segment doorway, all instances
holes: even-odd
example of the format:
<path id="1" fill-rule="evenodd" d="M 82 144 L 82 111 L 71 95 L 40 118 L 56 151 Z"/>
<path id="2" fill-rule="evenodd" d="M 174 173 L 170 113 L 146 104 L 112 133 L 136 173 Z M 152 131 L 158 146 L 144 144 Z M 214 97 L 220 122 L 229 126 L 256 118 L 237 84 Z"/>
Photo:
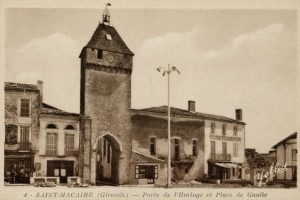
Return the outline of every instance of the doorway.
<path id="1" fill-rule="evenodd" d="M 67 177 L 69 176 L 73 176 L 74 162 L 75 161 L 47 161 L 47 176 L 50 177 L 60 177 L 60 183 L 67 183 Z"/>

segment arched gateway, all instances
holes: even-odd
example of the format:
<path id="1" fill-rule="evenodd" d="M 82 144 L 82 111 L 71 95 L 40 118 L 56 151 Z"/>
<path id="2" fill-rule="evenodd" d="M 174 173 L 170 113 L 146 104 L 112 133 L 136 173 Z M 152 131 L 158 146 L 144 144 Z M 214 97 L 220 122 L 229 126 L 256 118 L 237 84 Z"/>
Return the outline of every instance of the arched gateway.
<path id="1" fill-rule="evenodd" d="M 118 184 L 119 182 L 119 161 L 123 152 L 122 145 L 117 137 L 109 133 L 105 133 L 97 138 L 94 144 L 92 154 L 93 161 L 96 161 L 91 165 L 96 167 L 96 168 L 91 170 L 96 172 L 95 181 L 97 185 L 106 184 Z"/>
<path id="2" fill-rule="evenodd" d="M 80 55 L 81 63 L 80 104 L 80 115 L 81 113 L 80 131 L 79 173 L 84 183 L 96 184 L 102 182 L 117 184 L 128 184 L 130 171 L 130 162 L 132 150 L 131 117 L 131 79 L 133 54 L 122 39 L 114 27 L 110 26 L 108 17 L 104 13 L 103 22 L 99 24 L 92 37 L 88 43 L 83 48 Z"/>

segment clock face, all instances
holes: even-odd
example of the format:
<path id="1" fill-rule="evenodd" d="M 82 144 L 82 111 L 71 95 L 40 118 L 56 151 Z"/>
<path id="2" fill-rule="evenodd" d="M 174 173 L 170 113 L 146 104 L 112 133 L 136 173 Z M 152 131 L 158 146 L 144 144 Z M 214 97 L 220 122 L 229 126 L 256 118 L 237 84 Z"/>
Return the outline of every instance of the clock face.
<path id="1" fill-rule="evenodd" d="M 106 58 L 108 62 L 112 63 L 116 60 L 115 59 L 114 55 L 110 54 L 108 54 Z"/>

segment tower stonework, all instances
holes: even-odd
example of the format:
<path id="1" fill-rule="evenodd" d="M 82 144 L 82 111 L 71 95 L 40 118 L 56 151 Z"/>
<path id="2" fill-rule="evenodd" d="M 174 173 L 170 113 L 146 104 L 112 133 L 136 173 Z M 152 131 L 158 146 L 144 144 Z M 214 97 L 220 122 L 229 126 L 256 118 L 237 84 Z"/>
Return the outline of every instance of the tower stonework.
<path id="1" fill-rule="evenodd" d="M 81 81 L 80 98 L 81 128 L 79 164 L 79 173 L 85 183 L 96 184 L 98 181 L 116 184 L 128 184 L 132 147 L 131 124 L 131 116 L 130 112 L 131 104 L 131 84 L 132 60 L 134 55 L 126 45 L 114 27 L 104 23 L 100 23 L 94 33 L 87 45 L 83 48 L 80 55 L 81 63 Z"/>

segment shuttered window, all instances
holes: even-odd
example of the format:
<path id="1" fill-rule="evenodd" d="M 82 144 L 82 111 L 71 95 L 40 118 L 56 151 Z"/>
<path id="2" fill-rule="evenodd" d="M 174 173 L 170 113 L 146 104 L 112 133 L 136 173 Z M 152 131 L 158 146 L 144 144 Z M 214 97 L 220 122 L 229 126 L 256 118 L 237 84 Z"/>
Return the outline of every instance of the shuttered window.
<path id="1" fill-rule="evenodd" d="M 238 156 L 238 143 L 233 143 L 233 156 L 236 157 Z"/>
<path id="2" fill-rule="evenodd" d="M 174 139 L 175 153 L 175 160 L 179 160 L 180 158 L 180 140 L 178 139 Z"/>
<path id="3" fill-rule="evenodd" d="M 223 155 L 227 154 L 227 143 L 226 142 L 222 142 L 222 153 Z"/>
<path id="4" fill-rule="evenodd" d="M 52 156 L 58 155 L 57 154 L 57 134 L 55 133 L 47 133 L 46 144 L 46 154 Z"/>
<path id="5" fill-rule="evenodd" d="M 20 126 L 20 149 L 25 150 L 30 149 L 30 127 L 28 126 Z"/>
<path id="6" fill-rule="evenodd" d="M 154 137 L 150 137 L 150 155 L 156 155 L 156 138 Z"/>
<path id="7" fill-rule="evenodd" d="M 216 149 L 215 146 L 215 141 L 211 141 L 211 154 L 215 154 L 216 151 L 214 150 Z"/>
<path id="8" fill-rule="evenodd" d="M 65 151 L 66 155 L 73 155 L 74 153 L 74 134 L 66 134 L 65 137 Z"/>
<path id="9" fill-rule="evenodd" d="M 30 115 L 30 99 L 21 99 L 20 106 L 20 116 L 23 117 L 29 117 Z"/>

